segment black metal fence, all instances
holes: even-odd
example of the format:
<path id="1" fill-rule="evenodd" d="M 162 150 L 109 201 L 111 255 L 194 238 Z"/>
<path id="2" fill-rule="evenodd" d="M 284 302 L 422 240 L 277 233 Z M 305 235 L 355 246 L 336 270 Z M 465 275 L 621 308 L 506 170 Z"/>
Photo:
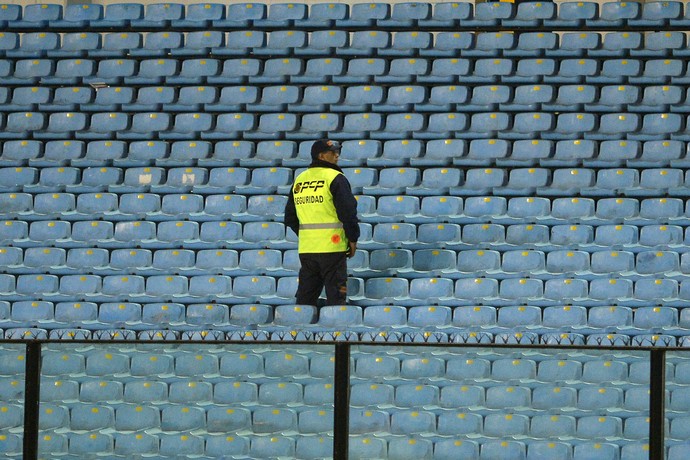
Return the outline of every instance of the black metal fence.
<path id="1" fill-rule="evenodd" d="M 649 460 L 661 460 L 665 458 L 665 412 L 666 368 L 667 352 L 682 352 L 688 350 L 679 348 L 564 346 L 534 345 L 501 345 L 417 343 L 413 344 L 368 342 L 344 342 L 285 342 L 284 345 L 300 345 L 330 347 L 334 348 L 335 364 L 334 385 L 333 456 L 334 460 L 344 460 L 348 458 L 349 444 L 349 429 L 351 353 L 352 347 L 368 346 L 383 347 L 465 348 L 502 350 L 506 352 L 517 349 L 522 351 L 557 350 L 564 352 L 584 351 L 611 352 L 633 351 L 647 353 L 650 368 L 649 417 Z M 33 460 L 38 459 L 39 417 L 42 353 L 44 345 L 59 343 L 83 343 L 93 345 L 113 345 L 113 341 L 80 341 L 26 340 L 24 341 L 0 341 L 0 344 L 16 344 L 23 343 L 26 347 L 23 453 L 24 460 Z M 169 342 L 175 344 L 196 345 L 203 347 L 211 344 L 220 345 L 247 345 L 247 341 L 241 342 L 223 341 L 219 342 L 201 341 Z M 118 341 L 117 344 L 145 344 L 151 341 Z M 252 342 L 258 345 L 280 345 L 281 342 Z"/>

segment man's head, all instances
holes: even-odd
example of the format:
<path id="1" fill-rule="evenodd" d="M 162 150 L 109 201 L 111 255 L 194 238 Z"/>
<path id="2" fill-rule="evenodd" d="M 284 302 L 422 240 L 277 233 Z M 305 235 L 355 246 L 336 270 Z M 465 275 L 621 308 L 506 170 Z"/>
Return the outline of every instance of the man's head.
<path id="1" fill-rule="evenodd" d="M 311 154 L 312 160 L 321 160 L 333 164 L 337 164 L 342 146 L 336 141 L 325 139 L 315 141 L 311 148 Z"/>

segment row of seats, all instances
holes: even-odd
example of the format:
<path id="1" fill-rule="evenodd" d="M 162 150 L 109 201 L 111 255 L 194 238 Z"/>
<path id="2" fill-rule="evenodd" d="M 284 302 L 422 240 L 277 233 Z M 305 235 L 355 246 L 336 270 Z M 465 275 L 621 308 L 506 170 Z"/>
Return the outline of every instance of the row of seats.
<path id="1" fill-rule="evenodd" d="M 400 139 L 390 140 L 351 139 L 343 141 L 339 166 L 346 168 L 357 166 L 386 167 L 394 166 L 437 167 L 453 164 L 460 166 L 491 166 L 495 163 L 513 161 L 512 166 L 533 166 L 537 161 L 544 166 L 574 166 L 589 165 L 603 167 L 639 166 L 654 168 L 686 164 L 688 146 L 681 140 L 603 140 L 579 139 L 575 140 L 437 139 Z M 237 166 L 258 168 L 272 166 L 307 167 L 311 161 L 310 150 L 313 140 L 299 142 L 292 140 L 266 141 L 174 141 L 152 140 L 147 141 L 103 140 L 4 140 L 0 157 L 0 166 L 15 167 L 27 164 L 44 167 L 70 164 L 75 167 L 100 166 L 130 167 L 159 165 L 172 167 L 181 166 L 228 167 Z M 151 173 L 153 186 L 158 184 L 152 179 L 165 176 L 158 168 L 150 171 L 136 169 L 124 176 L 125 185 L 144 186 L 148 184 L 132 182 L 140 173 Z M 119 177 L 122 173 L 117 169 L 94 169 L 87 174 L 106 173 L 99 179 L 110 185 L 109 173 Z M 350 178 L 371 177 L 370 170 L 350 170 Z M 235 169 L 225 172 L 237 172 L 247 186 L 249 170 Z M 637 186 L 639 173 L 633 172 L 633 182 L 625 182 L 625 186 Z M 492 114 L 476 115 L 482 117 L 492 120 Z M 230 184 L 236 184 L 237 180 L 222 179 Z M 175 187 L 185 187 L 185 183 L 178 181 Z M 590 119 L 589 114 L 582 114 L 582 120 Z M 214 181 L 213 174 L 208 174 L 208 181 Z M 495 119 L 503 118 L 501 114 L 495 112 Z M 200 168 L 201 177 L 206 178 L 205 171 Z M 219 181 L 208 184 L 222 187 Z M 578 185 L 585 188 L 593 184 L 589 183 Z M 632 172 L 624 172 L 621 176 L 627 177 Z M 601 171 L 602 176 L 612 174 Z M 90 182 L 82 185 L 95 186 Z M 575 113 L 572 118 L 580 120 Z"/>
<path id="2" fill-rule="evenodd" d="M 683 227 L 667 226 L 669 220 L 678 219 L 680 225 L 687 214 L 680 198 L 597 198 L 553 199 L 553 203 L 544 197 L 507 197 L 478 196 L 462 198 L 455 196 L 406 197 L 397 195 L 407 192 L 403 184 L 402 190 L 381 188 L 390 196 L 358 195 L 358 209 L 368 223 L 361 224 L 362 241 L 394 242 L 396 232 L 400 242 L 413 242 L 418 239 L 418 230 L 424 229 L 425 238 L 436 236 L 436 241 L 475 243 L 506 241 L 513 244 L 548 243 L 550 228 L 545 224 L 559 224 L 559 220 L 574 219 L 583 224 L 593 224 L 611 234 L 611 244 L 635 244 L 637 231 L 631 224 L 619 228 L 604 225 L 616 223 L 638 224 L 646 227 L 650 237 L 655 232 L 654 225 L 662 232 L 660 244 L 681 243 Z M 214 194 L 206 196 L 191 194 L 126 193 L 120 196 L 114 193 L 80 193 L 52 192 L 44 193 L 9 192 L 0 194 L 0 200 L 7 217 L 15 218 L 20 216 L 44 221 L 54 218 L 84 221 L 97 217 L 120 215 L 128 219 L 148 217 L 169 222 L 159 224 L 167 231 L 167 227 L 178 227 L 183 233 L 170 241 L 197 239 L 205 221 L 178 221 L 179 217 L 204 214 L 209 217 L 226 218 L 237 222 L 206 224 L 220 228 L 214 231 L 232 232 L 237 237 L 239 221 L 258 221 L 257 215 L 268 221 L 282 216 L 287 195 L 254 195 L 246 196 Z M 155 238 L 156 222 L 120 222 L 105 221 L 97 232 L 129 232 L 135 241 Z M 260 222 L 252 225 L 267 240 L 285 240 L 286 230 L 281 222 Z M 419 227 L 413 222 L 398 222 L 418 216 L 440 217 L 448 210 L 446 219 L 438 219 Z M 55 231 L 64 238 L 69 236 L 69 222 L 51 224 L 47 223 L 35 225 L 59 226 Z M 26 235 L 28 223 L 17 222 L 17 227 L 6 229 L 11 235 L 18 231 Z M 449 220 L 465 224 L 464 229 L 458 225 L 442 225 Z M 538 223 L 538 218 L 552 218 L 552 222 Z M 577 188 L 577 183 L 561 189 L 565 191 Z M 248 241 L 261 241 L 249 235 Z M 485 220 L 495 220 L 500 223 L 486 223 Z M 484 172 L 484 176 L 492 176 L 492 172 Z M 164 215 L 159 219 L 154 218 L 160 213 Z M 503 222 L 510 225 L 504 229 Z M 241 238 L 221 238 L 235 240 Z"/>
<path id="3" fill-rule="evenodd" d="M 248 139 L 280 138 L 281 133 L 296 136 L 336 131 L 346 133 L 351 137 L 361 133 L 376 138 L 397 140 L 409 133 L 415 138 L 434 139 L 446 137 L 490 137 L 495 133 L 499 138 L 536 139 L 543 137 L 572 140 L 573 136 L 605 140 L 623 138 L 654 140 L 674 135 L 687 137 L 686 116 L 679 113 L 648 113 L 644 114 L 619 112 L 597 113 L 567 113 L 557 114 L 540 111 L 528 111 L 515 114 L 506 111 L 496 112 L 491 110 L 470 115 L 451 112 L 438 112 L 427 114 L 413 112 L 391 113 L 368 112 L 356 113 L 309 113 L 300 115 L 286 112 L 256 114 L 251 112 L 239 112 L 226 114 L 157 112 L 146 111 L 132 114 L 121 112 L 102 112 L 98 113 L 65 111 L 49 113 L 37 112 L 11 112 L 0 116 L 0 125 L 5 129 L 3 138 L 21 138 L 29 132 L 36 139 L 59 139 L 75 135 L 79 138 L 109 139 L 115 137 L 123 139 L 190 139 L 199 135 L 204 139 L 228 139 L 235 135 Z M 501 90 L 497 87 L 487 88 L 486 92 Z"/>
<path id="4" fill-rule="evenodd" d="M 435 167 L 425 168 L 396 166 L 415 157 L 392 154 L 396 150 L 387 150 L 379 158 L 367 159 L 368 167 L 344 167 L 343 171 L 355 194 L 379 196 L 408 195 L 389 198 L 379 197 L 374 204 L 363 196 L 359 198 L 363 211 L 371 212 L 372 206 L 383 215 L 394 215 L 389 211 L 402 211 L 407 215 L 419 213 L 426 197 L 435 197 L 436 202 L 444 191 L 457 208 L 453 214 L 475 215 L 478 209 L 491 207 L 492 214 L 498 216 L 506 214 L 511 217 L 561 217 L 579 203 L 579 218 L 594 217 L 596 206 L 606 206 L 602 200 L 613 194 L 627 195 L 629 203 L 636 203 L 634 213 L 646 218 L 683 217 L 686 207 L 680 198 L 688 194 L 684 189 L 690 182 L 690 173 L 680 168 L 589 168 L 571 168 Z M 46 201 L 45 193 L 72 193 L 77 204 L 102 198 L 101 210 L 94 206 L 94 213 L 117 212 L 124 214 L 156 213 L 173 214 L 201 213 L 216 194 L 233 193 L 246 204 L 235 212 L 244 212 L 252 195 L 288 194 L 295 177 L 305 170 L 281 166 L 259 167 L 138 167 L 122 168 L 118 167 L 30 166 L 0 167 L 0 193 L 29 193 L 33 194 L 33 203 Z M 508 143 L 499 141 L 485 142 L 476 140 L 471 142 L 467 159 L 498 161 L 507 157 Z M 511 196 L 518 194 L 558 195 L 571 189 L 579 189 L 584 198 L 578 199 L 537 197 Z M 479 205 L 478 198 L 464 195 L 478 195 L 494 190 L 496 203 Z M 132 209 L 132 192 L 140 200 L 155 200 L 141 209 Z M 611 161 L 621 161 L 623 155 L 607 150 L 599 158 L 612 157 Z M 510 158 L 519 159 L 521 146 L 515 142 Z M 650 206 L 665 205 L 666 209 L 650 213 Z M 530 141 L 529 145 L 539 150 L 541 142 Z M 22 198 L 4 195 L 4 201 Z M 670 198 L 644 198 L 661 194 Z M 409 148 L 403 143 L 399 148 L 403 152 Z"/>
<path id="5" fill-rule="evenodd" d="M 623 250 L 598 250 L 591 253 L 582 250 L 556 249 L 550 251 L 517 249 L 500 252 L 495 250 L 463 250 L 459 252 L 449 249 L 375 249 L 369 252 L 361 250 L 350 264 L 351 271 L 358 276 L 373 274 L 400 274 L 413 278 L 436 274 L 455 278 L 467 273 L 484 272 L 521 275 L 540 278 L 563 274 L 577 274 L 582 277 L 593 278 L 605 275 L 673 275 L 690 273 L 690 252 L 680 253 L 666 250 L 641 250 L 636 253 Z M 249 275 L 271 274 L 276 275 L 296 275 L 300 267 L 297 249 L 244 249 L 239 252 L 235 249 L 157 249 L 135 249 L 75 248 L 67 249 L 56 247 L 37 246 L 24 249 L 17 247 L 0 247 L 0 261 L 6 273 L 49 272 L 55 274 L 73 274 L 81 268 L 96 274 L 117 274 L 135 272 L 141 275 L 170 274 L 181 272 L 187 275 L 202 274 Z M 467 260 L 472 257 L 482 257 L 483 261 Z"/>
<path id="6" fill-rule="evenodd" d="M 690 139 L 690 122 L 686 124 L 686 116 L 678 113 L 653 113 L 643 114 L 620 112 L 597 114 L 566 113 L 557 115 L 549 112 L 523 112 L 513 115 L 508 112 L 484 112 L 470 116 L 453 112 L 443 112 L 428 114 L 409 112 L 387 114 L 372 112 L 339 114 L 333 113 L 314 113 L 299 115 L 289 112 L 257 114 L 236 112 L 217 115 L 199 112 L 185 113 L 153 112 L 148 111 L 131 114 L 120 112 L 89 113 L 85 112 L 14 112 L 0 115 L 3 139 L 42 139 L 46 140 L 69 139 L 127 139 L 131 140 L 162 139 L 172 140 L 241 138 L 246 140 L 293 139 L 310 139 L 327 134 L 335 138 L 369 137 L 376 140 L 394 140 L 409 136 L 415 139 L 464 138 L 484 138 L 488 142 L 494 139 L 493 155 L 508 156 L 507 145 L 503 140 L 531 140 L 548 139 L 571 140 L 575 137 L 605 141 L 625 139 L 650 141 L 670 138 L 685 140 Z M 547 142 L 538 147 L 529 147 L 535 143 L 529 142 L 519 154 L 533 160 L 550 156 L 551 144 Z M 629 156 L 636 153 L 627 148 Z"/>
<path id="7" fill-rule="evenodd" d="M 201 303 L 183 304 L 175 302 L 161 303 L 107 302 L 98 303 L 89 301 L 69 302 L 34 301 L 1 301 L 0 308 L 1 324 L 17 326 L 35 324 L 58 329 L 67 325 L 97 325 L 101 327 L 127 327 L 130 331 L 151 329 L 152 325 L 168 325 L 179 324 L 191 328 L 208 325 L 233 332 L 235 328 L 261 324 L 268 329 L 295 328 L 326 330 L 340 326 L 355 331 L 370 332 L 374 330 L 411 332 L 427 330 L 443 331 L 479 328 L 485 331 L 528 330 L 542 330 L 546 333 L 560 330 L 598 333 L 614 331 L 633 334 L 654 330 L 670 331 L 687 329 L 690 322 L 690 312 L 687 308 L 638 306 L 634 308 L 622 305 L 585 307 L 580 305 L 552 305 L 541 307 L 530 305 L 497 307 L 488 305 L 451 307 L 445 306 L 419 306 L 403 307 L 399 305 L 356 307 L 323 307 L 318 318 L 314 307 L 288 304 L 274 306 L 263 304 L 205 304 Z"/>
<path id="8" fill-rule="evenodd" d="M 552 106 L 567 113 L 578 113 L 572 109 L 586 107 L 598 111 L 615 113 L 617 108 L 629 105 L 631 109 L 649 112 L 659 111 L 659 107 L 669 107 L 676 117 L 675 110 L 684 111 L 685 92 L 680 85 L 654 85 L 643 88 L 630 85 L 610 85 L 599 88 L 592 85 L 562 85 L 536 84 L 518 86 L 513 89 L 506 85 L 483 85 L 471 87 L 460 85 L 439 85 L 430 89 L 417 85 L 399 85 L 386 88 L 376 85 L 356 85 L 345 88 L 337 85 L 300 87 L 293 85 L 268 86 L 261 88 L 254 86 L 230 86 L 220 89 L 209 86 L 183 86 L 178 91 L 173 87 L 140 87 L 136 97 L 134 87 L 108 87 L 96 90 L 84 87 L 59 87 L 53 92 L 49 87 L 17 87 L 10 94 L 10 87 L 0 87 L 0 96 L 7 106 L 3 108 L 9 123 L 38 106 L 50 116 L 52 111 L 70 113 L 70 107 L 75 112 L 101 112 L 117 107 L 116 111 L 108 114 L 109 118 L 136 116 L 135 114 L 117 112 L 147 112 L 154 108 L 162 108 L 174 116 L 176 112 L 192 112 L 200 107 L 237 109 L 249 118 L 247 129 L 251 129 L 262 112 L 280 112 L 288 107 L 293 108 L 303 117 L 326 116 L 318 111 L 330 106 L 338 117 L 353 112 L 371 111 L 378 114 L 373 116 L 393 116 L 412 108 L 447 116 L 443 112 L 460 104 L 468 104 L 467 111 L 481 113 L 499 109 L 518 122 L 520 118 L 510 110 L 521 108 L 541 115 L 553 119 L 552 124 L 556 127 L 556 115 L 547 110 Z M 596 120 L 607 115 L 596 113 L 579 131 L 590 131 L 597 125 Z M 630 116 L 639 123 L 645 115 L 634 114 Z M 457 113 L 459 119 L 466 123 L 464 115 Z M 105 114 L 87 114 L 99 118 Z"/>
<path id="9" fill-rule="evenodd" d="M 588 2 L 567 2 L 562 5 L 550 2 L 531 2 L 515 5 L 488 4 L 465 2 L 432 4 L 425 2 L 338 4 L 318 3 L 310 5 L 303 3 L 239 3 L 227 5 L 195 3 L 187 5 L 176 3 L 155 4 L 117 3 L 105 6 L 98 4 L 72 4 L 65 6 L 58 4 L 5 5 L 0 20 L 4 26 L 13 29 L 33 29 L 47 26 L 64 29 L 99 28 L 139 28 L 151 30 L 173 27 L 189 28 L 224 27 L 243 27 L 269 28 L 290 26 L 311 28 L 328 26 L 394 28 L 414 26 L 425 27 L 479 26 L 530 27 L 545 25 L 552 27 L 569 27 L 586 25 L 592 27 L 687 25 L 689 9 L 680 1 L 642 3 L 638 2 L 607 2 L 602 4 Z"/>
<path id="10" fill-rule="evenodd" d="M 221 88 L 210 86 L 183 86 L 105 87 L 97 90 L 88 87 L 66 86 L 53 89 L 49 87 L 0 87 L 0 99 L 3 112 L 33 111 L 38 107 L 43 112 L 101 112 L 116 108 L 108 116 L 112 118 L 133 116 L 129 112 L 146 112 L 159 107 L 165 112 L 195 112 L 201 107 L 211 110 L 227 107 L 233 109 L 243 108 L 240 114 L 248 117 L 249 129 L 254 127 L 262 112 L 281 112 L 287 107 L 309 119 L 327 117 L 327 113 L 319 113 L 326 107 L 340 118 L 342 113 L 369 110 L 386 113 L 390 116 L 397 112 L 404 112 L 411 107 L 423 112 L 442 112 L 461 104 L 468 104 L 466 117 L 460 112 L 454 116 L 470 121 L 470 125 L 477 125 L 481 120 L 471 121 L 488 109 L 499 109 L 506 114 L 506 122 L 513 119 L 521 120 L 511 111 L 522 108 L 536 113 L 559 109 L 565 112 L 559 124 L 558 114 L 548 116 L 555 121 L 553 128 L 560 132 L 567 126 L 562 126 L 568 118 L 578 115 L 585 118 L 580 129 L 565 132 L 590 132 L 603 115 L 572 112 L 574 103 L 591 111 L 614 112 L 624 106 L 634 111 L 654 112 L 667 106 L 675 117 L 675 111 L 686 111 L 686 94 L 682 85 L 612 85 L 598 86 L 583 84 L 566 85 L 526 84 L 513 87 L 505 85 L 437 85 L 430 88 L 419 85 L 354 85 L 345 87 L 338 85 L 305 86 L 287 85 L 258 87 L 254 86 L 228 86 Z M 91 114 L 92 119 L 103 115 Z M 480 113 L 472 113 L 476 108 Z"/>
<path id="11" fill-rule="evenodd" d="M 278 351 L 278 347 L 260 351 L 215 350 L 211 354 L 185 350 L 151 352 L 96 349 L 88 352 L 75 352 L 59 347 L 43 352 L 44 375 L 69 379 L 57 386 L 50 378 L 42 385 L 42 400 L 72 402 L 122 401 L 131 403 L 144 402 L 148 404 L 210 402 L 221 404 L 254 403 L 288 405 L 292 402 L 313 405 L 333 403 L 333 389 L 328 380 L 334 376 L 334 359 L 331 354 L 314 351 Z M 557 409 L 559 404 L 530 394 L 547 384 L 578 383 L 571 388 L 562 388 L 566 403 L 561 408 L 577 407 L 577 391 L 591 397 L 590 390 L 603 386 L 621 397 L 613 407 L 623 407 L 623 393 L 632 389 L 631 399 L 648 400 L 647 385 L 650 375 L 647 360 L 639 353 L 618 359 L 612 355 L 555 356 L 546 354 L 536 359 L 484 354 L 463 354 L 453 351 L 419 355 L 382 352 L 380 346 L 377 352 L 354 352 L 352 360 L 352 374 L 357 392 L 352 391 L 352 406 L 362 407 L 396 405 L 402 406 L 456 408 L 480 406 L 494 409 L 503 407 L 545 409 Z M 670 396 L 675 411 L 680 411 L 690 404 L 683 396 L 689 394 L 685 386 L 690 379 L 690 364 L 684 358 L 668 366 L 667 376 L 677 394 Z M 25 351 L 4 349 L 0 374 L 13 377 L 23 372 Z M 105 381 L 113 387 L 105 389 L 97 377 L 114 375 L 160 379 L 154 384 L 148 380 Z M 523 403 L 511 405 L 502 404 L 500 398 L 519 398 Z M 255 376 L 255 381 L 227 381 L 227 377 L 242 377 Z M 198 377 L 193 386 L 185 379 L 169 377 Z M 93 395 L 100 391 L 113 395 L 99 399 Z M 505 390 L 519 382 L 523 383 L 523 389 Z M 9 391 L 11 380 L 3 380 L 3 389 Z M 413 404 L 408 398 L 427 400 L 422 404 Z M 430 386 L 427 390 L 414 388 L 415 384 Z M 458 380 L 472 386 L 468 388 L 457 384 Z M 287 398 L 281 401 L 268 401 L 268 398 Z M 307 390 L 319 388 L 319 395 Z M 532 405 L 533 399 L 541 399 L 538 405 Z M 445 377 L 447 381 L 436 380 Z"/>
<path id="12" fill-rule="evenodd" d="M 76 457 L 93 453 L 126 456 L 142 453 L 162 458 L 195 458 L 212 459 L 221 456 L 231 456 L 237 458 L 265 458 L 284 457 L 302 459 L 324 458 L 333 454 L 333 439 L 329 436 L 314 435 L 296 436 L 273 435 L 253 436 L 237 434 L 230 435 L 162 434 L 134 433 L 130 434 L 76 433 L 68 435 L 47 430 L 39 444 L 39 451 L 61 455 L 70 454 Z M 649 444 L 639 441 L 621 446 L 612 442 L 576 441 L 550 441 L 537 439 L 503 440 L 486 437 L 471 439 L 456 437 L 429 439 L 415 436 L 390 435 L 386 436 L 356 435 L 350 439 L 349 454 L 352 458 L 384 458 L 394 460 L 408 460 L 411 454 L 421 459 L 453 460 L 459 458 L 524 460 L 529 459 L 549 459 L 553 458 L 583 460 L 594 458 L 608 460 L 647 458 L 649 451 Z M 10 434 L 0 443 L 0 448 L 9 454 L 21 454 L 22 439 L 20 435 Z M 690 444 L 679 442 L 668 447 L 668 460 L 684 460 L 690 451 Z"/>
<path id="13" fill-rule="evenodd" d="M 179 32 L 175 31 L 153 32 L 145 34 L 136 32 L 117 32 L 100 34 L 96 32 L 77 32 L 64 34 L 48 31 L 24 33 L 5 32 L 0 38 L 0 56 L 11 58 L 65 57 L 70 56 L 80 57 L 177 56 L 190 56 L 211 54 L 217 56 L 244 56 L 248 54 L 259 56 L 321 55 L 350 56 L 534 56 L 559 57 L 578 56 L 585 52 L 594 57 L 653 56 L 668 51 L 680 56 L 689 54 L 685 34 L 679 31 L 653 32 L 648 34 L 636 31 L 612 32 L 566 32 L 561 34 L 554 32 L 456 32 L 407 31 L 391 32 L 375 29 L 350 32 L 336 29 L 310 32 L 295 30 L 280 30 L 269 32 L 245 30 L 227 32 L 215 31 Z"/>
<path id="14" fill-rule="evenodd" d="M 417 305 L 421 303 L 441 305 L 471 305 L 477 303 L 495 303 L 505 305 L 526 302 L 542 305 L 565 302 L 586 305 L 632 304 L 642 306 L 651 303 L 687 304 L 690 299 L 690 281 L 668 278 L 610 278 L 610 274 L 604 274 L 591 279 L 569 278 L 561 274 L 547 279 L 519 277 L 495 278 L 483 277 L 479 278 L 463 277 L 456 279 L 451 278 L 421 277 L 409 280 L 401 277 L 371 277 L 367 279 L 352 277 L 348 280 L 348 292 L 353 301 L 361 305 Z M 139 299 L 153 302 L 161 299 L 195 302 L 216 301 L 234 303 L 293 303 L 298 280 L 297 276 L 243 275 L 107 275 L 1 274 L 0 279 L 0 290 L 8 300 L 41 299 L 110 301 Z"/>
<path id="15" fill-rule="evenodd" d="M 110 214 L 118 208 L 112 200 L 118 196 L 113 194 L 105 194 L 41 193 L 34 195 L 27 193 L 1 193 L 0 200 L 5 206 L 6 217 L 28 217 L 33 214 L 43 220 L 51 216 L 69 220 L 73 219 L 84 220 Z M 257 195 L 247 198 L 240 195 L 213 195 L 205 206 L 207 215 L 236 220 L 243 220 L 241 214 L 246 214 L 247 220 L 259 221 L 261 216 L 268 220 L 282 214 L 288 196 L 284 195 Z M 145 217 L 148 212 L 159 208 L 160 196 L 153 194 L 134 194 L 125 200 L 131 200 L 133 216 Z M 169 241 L 195 239 L 200 236 L 200 227 L 204 224 L 194 221 L 178 221 L 174 223 L 163 224 L 163 227 L 177 227 L 179 234 L 176 238 L 174 233 L 168 232 L 164 239 L 173 238 Z M 156 230 L 155 222 L 144 222 L 115 225 L 117 232 L 134 233 L 139 235 L 134 239 L 145 240 L 155 238 Z M 171 210 L 170 219 L 184 214 L 184 209 L 175 210 L 174 206 L 184 207 L 186 199 L 180 197 L 189 196 L 193 202 L 189 212 L 198 205 L 197 199 L 200 195 L 178 195 L 176 204 L 171 201 L 166 209 Z M 225 233 L 229 232 L 238 237 L 236 223 L 217 223 L 213 226 L 208 224 L 206 231 Z M 273 239 L 285 239 L 285 230 L 276 228 L 274 222 L 257 222 L 257 226 L 268 228 L 260 233 L 270 232 Z M 92 230 L 98 234 L 112 234 L 114 222 L 105 221 L 100 224 L 89 226 L 101 228 Z M 22 231 L 22 223 L 18 222 L 14 230 Z M 63 231 L 66 223 L 58 224 Z M 218 238 L 233 240 L 240 238 Z M 248 241 L 253 238 L 248 234 Z M 110 239 L 106 236 L 98 238 Z"/>
<path id="16" fill-rule="evenodd" d="M 653 248 L 657 251 L 676 251 L 672 266 L 677 268 L 678 257 L 682 271 L 686 269 L 686 256 L 681 246 L 688 241 L 687 228 L 684 237 L 682 227 L 664 224 L 647 225 L 639 227 L 632 225 L 607 225 L 557 224 L 550 227 L 543 224 L 498 224 L 470 223 L 463 225 L 451 223 L 423 223 L 417 226 L 411 223 L 382 223 L 360 225 L 362 235 L 358 245 L 365 251 L 403 249 L 421 250 L 426 249 L 436 250 L 440 265 L 446 266 L 453 257 L 441 249 L 459 251 L 474 251 L 475 256 L 484 256 L 469 265 L 457 265 L 464 271 L 489 271 L 499 269 L 499 251 L 538 249 L 547 253 L 563 250 L 599 251 L 613 247 L 615 251 L 647 252 L 647 248 Z M 63 220 L 37 220 L 32 222 L 7 220 L 2 222 L 0 241 L 6 245 L 21 247 L 44 247 L 49 243 L 64 249 L 81 248 L 67 256 L 70 263 L 75 256 L 91 269 L 107 266 L 108 257 L 105 249 L 99 252 L 95 248 L 133 248 L 127 242 L 146 249 L 180 248 L 183 243 L 186 249 L 215 249 L 229 257 L 228 264 L 235 259 L 225 250 L 270 249 L 296 249 L 297 239 L 279 222 L 264 222 L 257 215 L 245 223 L 220 221 L 199 222 L 164 220 L 158 223 L 150 221 L 126 221 L 118 222 L 81 220 L 73 223 Z M 353 262 L 355 267 L 367 269 L 375 258 L 362 251 Z M 21 253 L 12 248 L 2 254 L 5 261 L 19 263 Z M 413 253 L 397 251 L 390 255 L 399 257 L 399 263 L 411 265 Z M 623 271 L 634 266 L 629 255 L 623 252 L 617 268 Z M 215 260 L 200 268 L 221 270 L 233 266 L 219 264 Z M 183 267 L 192 259 L 183 250 L 175 266 Z M 601 269 L 606 258 L 602 253 L 594 258 Z M 374 266 L 380 267 L 386 260 L 379 252 Z M 58 251 L 50 257 L 62 258 Z M 662 260 L 670 263 L 664 254 Z M 433 257 L 426 260 L 431 265 Z"/>
<path id="17" fill-rule="evenodd" d="M 538 82 L 549 84 L 579 84 L 614 85 L 627 84 L 684 85 L 690 81 L 683 58 L 670 58 L 660 53 L 647 59 L 578 57 L 558 59 L 550 58 L 521 58 L 491 57 L 474 59 L 464 58 L 398 58 L 390 60 L 378 57 L 344 59 L 339 57 L 306 59 L 285 57 L 262 60 L 249 55 L 226 59 L 207 58 L 191 59 L 178 59 L 163 57 L 138 60 L 133 58 L 87 59 L 57 59 L 41 58 L 10 60 L 0 58 L 0 74 L 5 85 L 22 86 L 51 85 L 95 86 L 148 85 L 218 85 L 317 84 L 409 84 L 438 85 L 442 84 L 471 85 L 498 83 L 527 84 Z M 217 109 L 224 109 L 227 105 L 218 104 Z"/>
<path id="18" fill-rule="evenodd" d="M 164 433 L 198 431 L 202 433 L 245 432 L 254 434 L 283 433 L 320 434 L 332 426 L 333 411 L 305 408 L 298 410 L 291 407 L 277 409 L 266 407 L 228 409 L 212 405 L 209 409 L 172 405 L 159 409 L 148 406 L 136 406 L 141 410 L 137 415 L 135 406 L 125 405 L 116 410 L 108 406 L 76 405 L 69 409 L 60 405 L 48 405 L 50 419 L 43 424 L 46 430 L 66 428 L 73 432 L 115 429 L 120 432 L 147 430 L 155 430 Z M 619 437 L 626 440 L 647 438 L 649 434 L 648 416 L 624 417 L 612 415 L 556 415 L 542 414 L 532 416 L 497 412 L 485 416 L 459 411 L 444 411 L 438 414 L 430 410 L 416 410 L 404 409 L 364 411 L 352 409 L 350 428 L 351 434 L 365 434 L 369 432 L 398 435 L 450 435 L 461 436 L 474 435 L 490 437 L 524 436 L 534 439 L 562 437 L 575 437 L 583 439 L 599 439 Z M 622 404 L 622 393 L 611 397 L 615 389 L 601 388 L 590 392 L 580 390 L 583 409 L 593 409 L 603 393 L 611 400 L 617 396 Z M 688 418 L 673 419 L 679 432 L 687 433 Z M 16 418 L 21 412 L 20 406 L 5 406 L 7 417 Z M 58 424 L 63 421 L 67 426 Z M 597 425 L 601 431 L 597 434 Z"/>
<path id="19" fill-rule="evenodd" d="M 138 331 L 124 328 L 94 330 L 69 328 L 50 329 L 38 328 L 9 328 L 3 331 L 4 340 L 106 340 L 135 340 L 143 342 L 190 341 L 225 341 L 240 342 L 271 341 L 275 342 L 318 341 L 384 342 L 398 344 L 444 344 L 451 343 L 488 345 L 492 344 L 511 345 L 583 346 L 608 347 L 679 347 L 684 348 L 690 346 L 690 336 L 675 336 L 668 334 L 649 334 L 641 330 L 639 334 L 607 333 L 593 331 L 589 334 L 562 332 L 547 332 L 540 334 L 533 332 L 455 332 L 451 333 L 434 331 L 404 333 L 396 331 L 368 331 L 359 333 L 331 327 L 326 330 L 306 331 L 275 331 L 236 329 L 225 331 L 213 329 L 207 330 L 196 330 L 147 329 Z"/>

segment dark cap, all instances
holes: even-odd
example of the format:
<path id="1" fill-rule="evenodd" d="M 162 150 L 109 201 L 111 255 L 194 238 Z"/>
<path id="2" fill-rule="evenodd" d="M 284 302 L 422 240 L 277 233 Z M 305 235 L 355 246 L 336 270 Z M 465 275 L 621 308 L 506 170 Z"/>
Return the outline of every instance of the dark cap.
<path id="1" fill-rule="evenodd" d="M 316 141 L 312 144 L 311 151 L 311 155 L 312 159 L 317 159 L 318 155 L 321 153 L 329 151 L 340 152 L 341 146 L 339 142 L 326 139 L 321 139 Z"/>

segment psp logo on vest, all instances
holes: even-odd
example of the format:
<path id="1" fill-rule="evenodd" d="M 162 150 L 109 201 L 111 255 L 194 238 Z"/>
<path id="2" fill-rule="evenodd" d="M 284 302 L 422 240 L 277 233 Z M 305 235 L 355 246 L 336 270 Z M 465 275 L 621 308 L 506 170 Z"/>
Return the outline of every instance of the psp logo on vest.
<path id="1" fill-rule="evenodd" d="M 324 187 L 325 181 L 323 180 L 312 180 L 314 181 L 302 182 L 296 183 L 293 190 L 293 194 L 298 194 L 304 191 L 307 192 L 310 190 L 316 192 L 320 188 Z"/>

